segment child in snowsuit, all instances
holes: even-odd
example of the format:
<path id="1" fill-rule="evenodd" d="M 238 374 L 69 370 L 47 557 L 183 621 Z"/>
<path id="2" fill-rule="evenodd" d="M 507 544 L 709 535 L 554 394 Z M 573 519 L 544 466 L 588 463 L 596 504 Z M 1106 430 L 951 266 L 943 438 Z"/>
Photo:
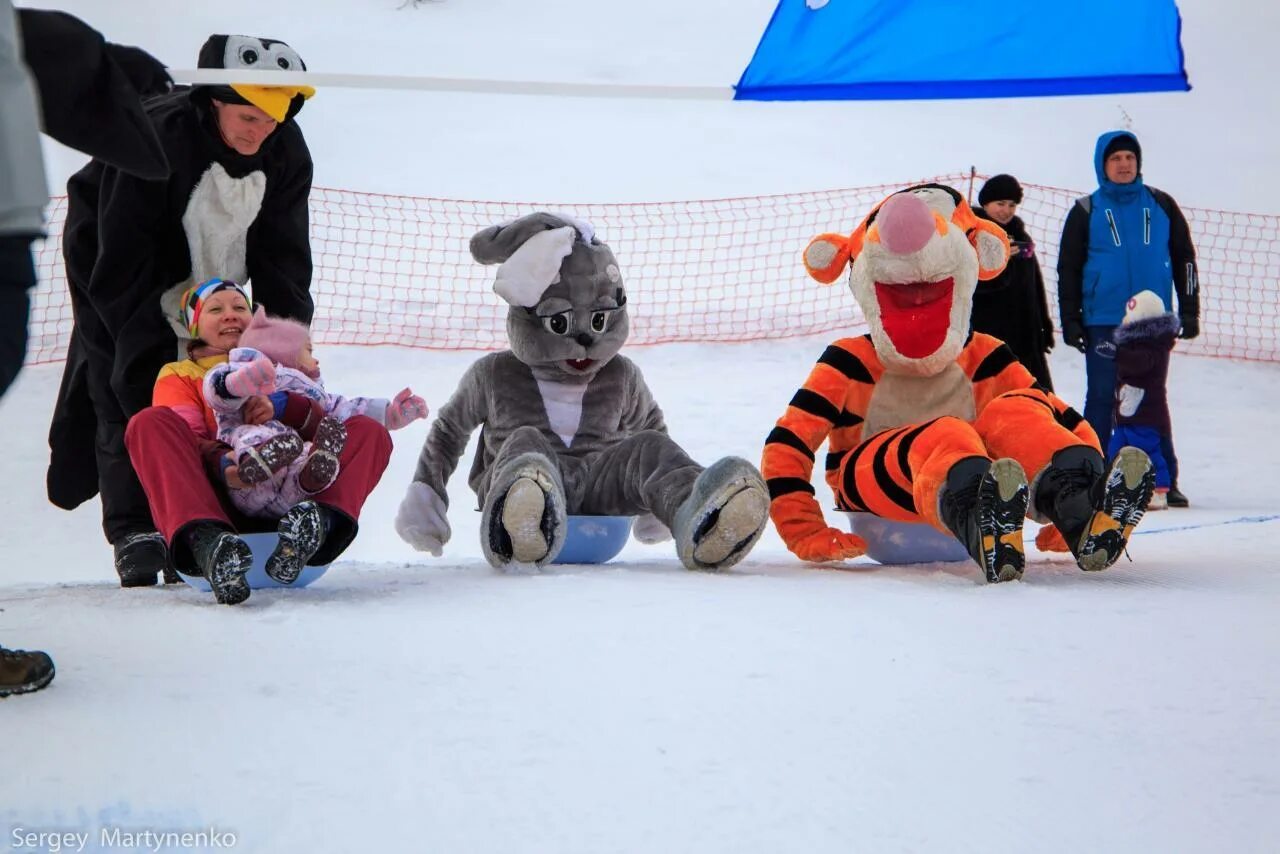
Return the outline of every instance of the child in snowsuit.
<path id="1" fill-rule="evenodd" d="M 1116 388 L 1113 421 L 1114 425 L 1108 450 L 1109 456 L 1114 456 L 1120 448 L 1128 445 L 1140 448 L 1148 454 L 1154 467 L 1156 487 L 1147 509 L 1156 510 L 1168 509 L 1167 497 L 1171 482 L 1168 462 L 1162 452 L 1162 439 L 1171 435 L 1171 425 L 1166 386 L 1171 351 L 1180 328 L 1179 317 L 1168 311 L 1160 297 L 1151 290 L 1143 290 L 1129 299 L 1123 321 L 1114 334 L 1116 349 Z"/>
<path id="2" fill-rule="evenodd" d="M 227 482 L 233 505 L 248 516 L 273 518 L 310 496 L 326 490 L 338 476 L 338 459 L 347 438 L 343 422 L 355 415 L 367 415 L 393 431 L 428 415 L 425 402 L 406 388 L 392 400 L 342 396 L 326 392 L 306 325 L 289 319 L 268 317 L 259 305 L 228 361 L 211 369 L 205 377 L 204 394 L 217 419 L 217 438 L 231 447 L 222 464 L 224 471 L 236 465 L 235 482 Z"/>

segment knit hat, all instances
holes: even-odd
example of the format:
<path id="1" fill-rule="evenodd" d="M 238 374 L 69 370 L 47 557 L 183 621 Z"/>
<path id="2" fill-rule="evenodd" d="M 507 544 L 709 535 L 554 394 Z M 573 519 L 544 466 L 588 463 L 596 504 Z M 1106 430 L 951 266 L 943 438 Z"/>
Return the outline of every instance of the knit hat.
<path id="1" fill-rule="evenodd" d="M 1104 164 L 1111 155 L 1118 151 L 1129 151 L 1135 154 L 1139 173 L 1141 172 L 1142 156 L 1140 145 L 1135 137 L 1127 133 L 1120 133 L 1108 142 L 1103 152 L 1102 160 Z"/>
<path id="2" fill-rule="evenodd" d="M 1007 174 L 998 174 L 988 179 L 979 192 L 978 201 L 980 205 L 985 205 L 990 202 L 1001 201 L 1011 201 L 1017 204 L 1021 204 L 1023 197 L 1022 189 L 1016 178 Z"/>
<path id="3" fill-rule="evenodd" d="M 288 71 L 306 71 L 306 66 L 298 54 L 287 44 L 278 40 L 239 35 L 214 35 L 209 37 L 199 51 L 197 68 L 261 71 L 279 70 Z M 198 87 L 211 97 L 225 103 L 253 105 L 261 109 L 278 122 L 283 122 L 296 116 L 305 101 L 315 94 L 315 88 L 308 86 L 266 86 L 259 84 L 230 84 Z"/>
<path id="4" fill-rule="evenodd" d="M 1143 290 L 1132 296 L 1127 303 L 1123 323 L 1128 324 L 1147 319 L 1154 318 L 1166 313 L 1166 308 L 1161 298 L 1151 290 Z"/>
<path id="5" fill-rule="evenodd" d="M 214 278 L 187 289 L 181 296 L 180 307 L 183 322 L 193 338 L 198 338 L 198 321 L 207 299 L 214 294 L 222 291 L 231 290 L 241 295 L 248 305 L 253 306 L 249 295 L 240 285 L 233 281 Z"/>
<path id="6" fill-rule="evenodd" d="M 241 336 L 239 343 L 240 348 L 254 348 L 279 365 L 295 369 L 299 367 L 298 358 L 310 335 L 309 327 L 305 324 L 291 319 L 268 317 L 262 307 L 258 306 L 255 310 L 252 320 Z"/>

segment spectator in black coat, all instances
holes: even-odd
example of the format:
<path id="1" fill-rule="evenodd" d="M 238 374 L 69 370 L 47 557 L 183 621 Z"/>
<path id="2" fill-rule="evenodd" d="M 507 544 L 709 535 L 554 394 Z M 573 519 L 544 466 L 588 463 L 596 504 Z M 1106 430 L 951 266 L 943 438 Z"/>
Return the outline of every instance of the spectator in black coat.
<path id="1" fill-rule="evenodd" d="M 1010 237 L 1012 255 L 1003 272 L 994 279 L 979 283 L 973 300 L 972 329 L 1002 339 L 1046 390 L 1052 391 L 1053 387 L 1046 356 L 1054 345 L 1053 327 L 1049 312 L 1043 276 L 1035 251 L 1035 246 L 1016 210 L 1023 197 L 1022 187 L 1013 175 L 1001 174 L 989 179 L 980 190 L 975 215 L 998 223 Z"/>

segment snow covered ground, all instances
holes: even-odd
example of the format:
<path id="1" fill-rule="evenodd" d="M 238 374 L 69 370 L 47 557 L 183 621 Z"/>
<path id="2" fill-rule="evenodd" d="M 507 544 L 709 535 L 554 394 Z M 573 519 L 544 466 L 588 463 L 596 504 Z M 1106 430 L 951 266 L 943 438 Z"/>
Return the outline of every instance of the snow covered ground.
<path id="1" fill-rule="evenodd" d="M 258 591 L 243 608 L 220 608 L 187 586 L 126 591 L 115 586 L 94 503 L 68 515 L 44 503 L 45 431 L 61 367 L 31 367 L 1 403 L 0 643 L 50 650 L 60 670 L 50 690 L 0 703 L 0 846 L 22 851 L 24 832 L 88 832 L 87 851 L 111 846 L 103 829 L 231 832 L 240 851 L 642 852 L 1051 851 L 1272 852 L 1280 835 L 1279 574 L 1272 545 L 1280 528 L 1280 458 L 1269 448 L 1280 427 L 1277 366 L 1174 356 L 1172 398 L 1184 487 L 1195 507 L 1149 515 L 1130 545 L 1133 560 L 1088 577 L 1063 558 L 1034 553 L 1024 582 L 988 587 L 969 564 L 882 568 L 862 559 L 838 571 L 802 567 L 770 530 L 749 558 L 723 577 L 684 572 L 669 546 L 629 545 L 614 563 L 512 578 L 493 573 L 481 557 L 473 499 L 460 475 L 450 484 L 454 538 L 440 559 L 411 552 L 390 525 L 428 425 L 402 430 L 388 473 L 366 507 L 361 538 L 319 583 L 302 591 Z M 1116 121 L 1108 99 L 893 105 L 689 105 L 324 92 L 302 114 L 324 185 L 397 192 L 555 201 L 687 198 L 885 181 L 944 171 L 980 152 L 987 172 L 1008 169 L 1038 183 L 1090 187 L 1092 138 Z M 455 0 L 396 11 L 394 0 L 259 4 L 235 0 L 171 12 L 167 3 L 62 3 L 122 41 L 142 42 L 179 66 L 211 30 L 261 33 L 291 40 L 316 69 L 709 83 L 735 80 L 772 5 L 764 0 L 632 4 Z M 1275 97 L 1246 73 L 1264 54 L 1228 44 L 1275 31 L 1275 10 L 1184 2 L 1193 94 L 1125 98 L 1141 135 L 1150 127 L 1148 171 L 1188 204 L 1274 211 L 1276 177 L 1255 133 L 1275 116 L 1255 102 Z M 673 435 L 703 462 L 729 452 L 752 458 L 827 340 L 803 339 L 729 346 L 671 345 L 630 350 L 664 408 Z M 321 354 L 332 389 L 379 395 L 410 384 L 438 407 L 476 354 L 331 347 Z M 1083 401 L 1083 358 L 1059 346 L 1052 362 L 1061 395 Z M 981 118 L 937 145 L 920 131 L 965 114 Z M 907 129 L 889 145 L 867 143 L 867 116 Z M 528 156 L 498 157 L 517 129 Z M 355 23 L 334 28 L 332 14 L 358 11 Z M 1209 158 L 1228 140 L 1240 157 Z"/>

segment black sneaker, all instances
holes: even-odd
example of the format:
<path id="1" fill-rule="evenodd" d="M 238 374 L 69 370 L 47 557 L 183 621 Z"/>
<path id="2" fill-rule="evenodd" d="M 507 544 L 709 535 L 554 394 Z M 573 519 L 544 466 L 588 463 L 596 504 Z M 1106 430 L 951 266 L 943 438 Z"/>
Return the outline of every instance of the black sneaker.
<path id="1" fill-rule="evenodd" d="M 965 547 L 984 572 L 987 581 L 993 583 L 1020 579 L 1023 573 L 1025 558 L 1022 530 L 1028 504 L 1028 488 L 1024 470 L 1014 459 L 1001 459 L 993 462 L 981 457 L 970 457 L 951 466 L 939 500 L 939 514 L 942 521 Z"/>
<path id="2" fill-rule="evenodd" d="M 280 584 L 289 585 L 296 581 L 304 567 L 320 547 L 326 532 L 324 509 L 314 501 L 306 500 L 290 508 L 281 519 L 278 526 L 278 544 L 264 565 L 267 575 Z"/>
<path id="3" fill-rule="evenodd" d="M 1189 500 L 1178 488 L 1176 484 L 1170 486 L 1166 497 L 1168 507 L 1175 508 L 1185 508 L 1189 507 Z"/>
<path id="4" fill-rule="evenodd" d="M 1056 525 L 1082 570 L 1099 571 L 1112 565 L 1124 551 L 1130 534 L 1145 512 L 1154 490 L 1154 473 L 1149 457 L 1139 449 L 1131 447 L 1120 448 L 1104 476 L 1102 454 L 1087 446 L 1072 446 L 1057 452 L 1041 476 L 1036 498 L 1037 508 Z"/>
<path id="5" fill-rule="evenodd" d="M 255 485 L 267 481 L 272 475 L 290 464 L 302 453 L 303 445 L 301 438 L 293 431 L 271 437 L 259 445 L 244 449 L 237 459 L 237 473 L 241 481 L 247 485 Z"/>
<path id="6" fill-rule="evenodd" d="M 52 659 L 46 653 L 37 651 L 9 650 L 0 648 L 0 697 L 33 692 L 45 687 L 54 679 L 55 669 Z"/>
<path id="7" fill-rule="evenodd" d="M 195 559 L 219 603 L 231 605 L 238 604 L 248 599 L 251 591 L 244 576 L 252 566 L 252 553 L 248 545 L 237 535 L 210 523 L 200 523 L 188 536 L 188 541 Z"/>
<path id="8" fill-rule="evenodd" d="M 132 533 L 113 544 L 114 564 L 122 587 L 129 588 L 156 585 L 160 573 L 168 568 L 168 555 L 166 543 L 158 532 Z"/>

